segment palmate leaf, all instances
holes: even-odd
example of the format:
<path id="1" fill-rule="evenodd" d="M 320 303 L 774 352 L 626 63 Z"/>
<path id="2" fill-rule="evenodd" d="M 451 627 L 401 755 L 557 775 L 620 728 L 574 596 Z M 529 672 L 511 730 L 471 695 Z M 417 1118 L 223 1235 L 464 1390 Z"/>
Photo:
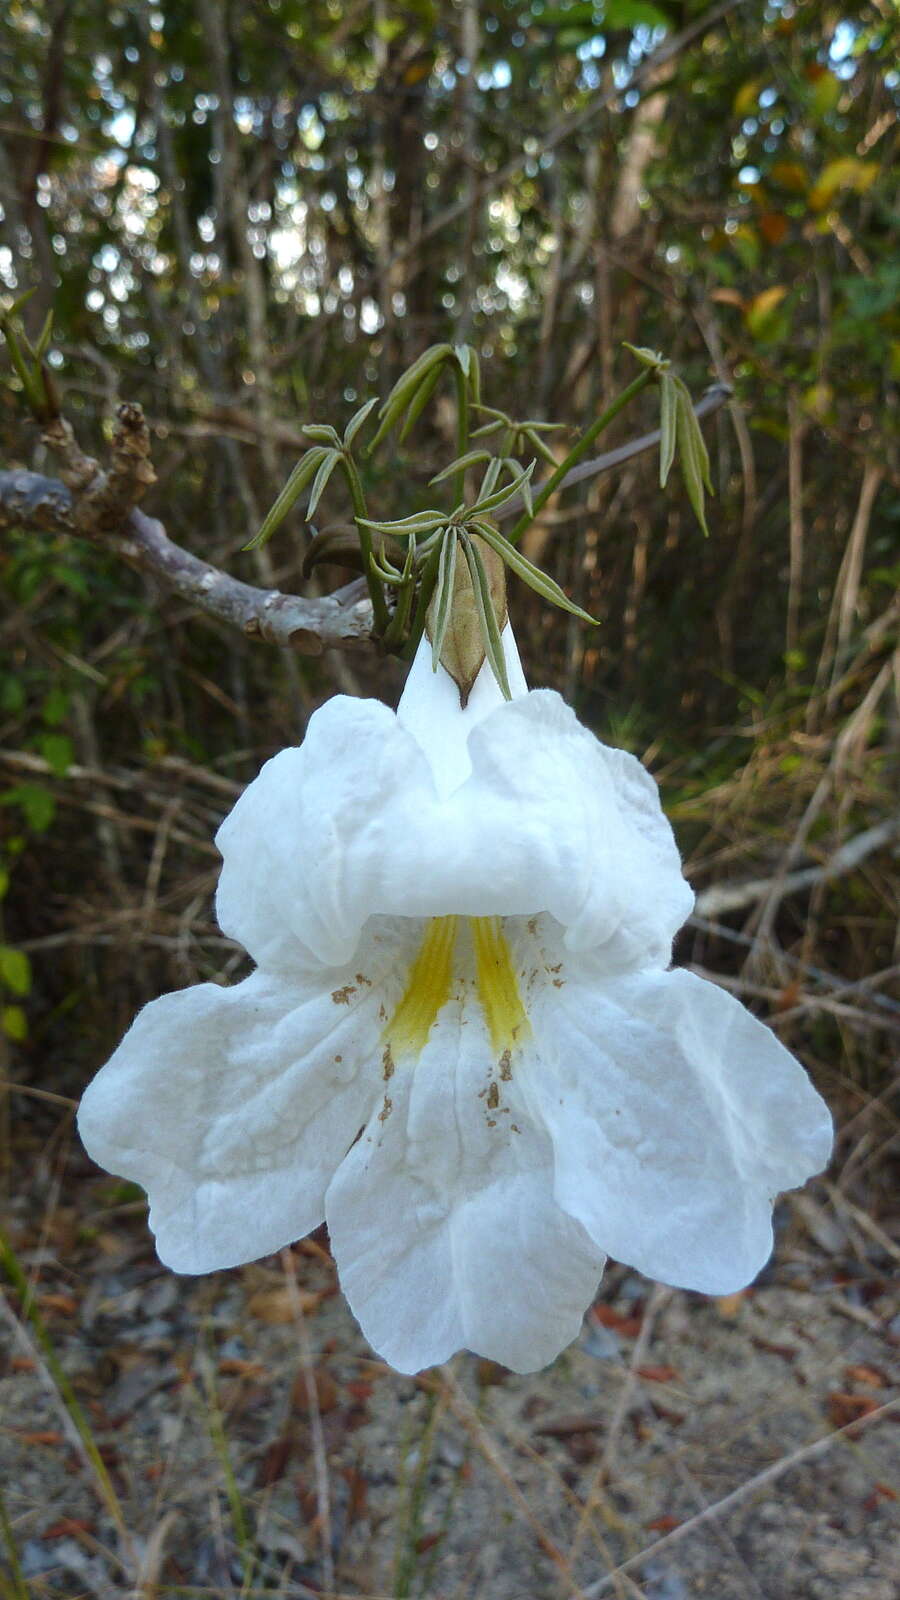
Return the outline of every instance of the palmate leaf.
<path id="1" fill-rule="evenodd" d="M 531 588 L 551 603 L 595 626 L 597 621 L 572 601 L 555 581 L 526 559 L 517 548 L 511 544 L 491 524 L 478 520 L 470 525 L 496 552 L 510 569 Z"/>

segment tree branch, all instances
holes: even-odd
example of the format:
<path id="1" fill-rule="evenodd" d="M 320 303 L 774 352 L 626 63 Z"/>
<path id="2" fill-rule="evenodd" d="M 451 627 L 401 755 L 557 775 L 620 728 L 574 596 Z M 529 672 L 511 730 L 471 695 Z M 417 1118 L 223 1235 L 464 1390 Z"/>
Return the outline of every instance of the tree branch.
<path id="1" fill-rule="evenodd" d="M 202 611 L 254 638 L 295 648 L 298 652 L 316 656 L 329 647 L 356 648 L 371 640 L 372 608 L 362 586 L 355 582 L 335 594 L 321 599 L 307 599 L 253 586 L 233 578 L 170 540 L 162 523 L 133 507 L 115 532 L 89 528 L 78 518 L 76 498 L 64 483 L 27 471 L 0 472 L 0 530 L 16 527 L 86 537 L 164 585 Z"/>
<path id="2" fill-rule="evenodd" d="M 255 587 L 231 576 L 170 540 L 163 523 L 144 514 L 134 503 L 154 480 L 145 421 L 139 407 L 123 404 L 118 411 L 118 426 L 108 473 L 82 452 L 66 420 L 56 417 L 44 429 L 44 439 L 63 457 L 62 481 L 24 470 L 0 471 L 0 530 L 16 528 L 82 537 L 111 552 L 207 614 L 249 636 L 316 656 L 328 648 L 359 649 L 372 641 L 372 608 L 362 581 L 356 580 L 327 597 L 311 599 Z M 657 445 L 661 434 L 656 430 L 574 467 L 559 484 L 556 493 L 614 468 Z M 725 385 L 713 385 L 693 408 L 700 418 L 718 409 L 731 395 Z M 512 516 L 523 507 L 517 496 L 497 511 L 498 519 Z"/>

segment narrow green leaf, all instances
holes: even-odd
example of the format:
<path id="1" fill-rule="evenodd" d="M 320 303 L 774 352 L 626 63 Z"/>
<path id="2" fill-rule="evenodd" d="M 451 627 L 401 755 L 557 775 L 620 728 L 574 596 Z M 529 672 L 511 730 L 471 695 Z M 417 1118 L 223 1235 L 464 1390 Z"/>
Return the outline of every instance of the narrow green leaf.
<path id="1" fill-rule="evenodd" d="M 714 493 L 711 479 L 709 458 L 701 428 L 693 408 L 690 393 L 683 381 L 677 380 L 679 390 L 683 393 L 685 406 L 685 425 L 690 433 L 694 453 L 702 481 L 710 494 Z"/>
<path id="2" fill-rule="evenodd" d="M 659 353 L 654 351 L 648 347 L 637 347 L 626 341 L 622 341 L 625 348 L 645 367 L 657 371 L 667 368 L 671 363 Z"/>
<path id="3" fill-rule="evenodd" d="M 477 351 L 474 347 L 469 347 L 470 353 L 470 367 L 468 378 L 470 400 L 473 405 L 479 405 L 481 396 L 481 378 L 480 361 Z"/>
<path id="4" fill-rule="evenodd" d="M 444 367 L 439 364 L 419 386 L 412 400 L 399 432 L 399 442 L 404 443 L 421 415 L 430 401 L 440 380 Z"/>
<path id="5" fill-rule="evenodd" d="M 479 514 L 486 514 L 504 504 L 516 494 L 523 490 L 523 485 L 528 483 L 534 471 L 536 462 L 532 461 L 526 469 L 518 474 L 514 480 L 508 483 L 494 493 L 489 493 L 486 498 L 480 498 L 472 510 Z M 497 469 L 499 474 L 501 464 L 498 460 Z"/>
<path id="6" fill-rule="evenodd" d="M 317 471 L 312 487 L 306 511 L 307 519 L 311 520 L 315 515 L 319 503 L 332 474 L 342 458 L 339 449 L 327 451 L 324 456 Z"/>
<path id="7" fill-rule="evenodd" d="M 701 461 L 697 453 L 696 434 L 690 423 L 695 420 L 688 391 L 679 384 L 677 395 L 677 413 L 676 424 L 679 464 L 689 500 L 699 523 L 706 536 L 709 532 L 705 516 L 704 489 L 704 478 Z"/>
<path id="8" fill-rule="evenodd" d="M 660 486 L 665 487 L 674 458 L 676 445 L 677 390 L 671 373 L 667 372 L 660 376 Z"/>
<path id="9" fill-rule="evenodd" d="M 522 474 L 519 464 L 513 457 L 506 457 L 503 463 L 509 473 L 512 480 L 517 480 L 517 486 L 521 494 L 524 505 L 530 517 L 534 516 L 533 500 L 530 479 L 527 474 Z"/>
<path id="10" fill-rule="evenodd" d="M 317 470 L 323 458 L 327 453 L 322 446 L 313 446 L 298 462 L 269 511 L 258 532 L 242 549 L 247 550 L 259 547 L 266 541 L 285 518 Z"/>
<path id="11" fill-rule="evenodd" d="M 363 518 L 358 518 L 359 524 L 380 533 L 391 534 L 402 537 L 422 532 L 429 532 L 449 521 L 445 511 L 429 509 L 413 514 L 406 518 L 390 521 L 379 521 Z"/>
<path id="12" fill-rule="evenodd" d="M 463 547 L 472 580 L 474 597 L 484 644 L 486 658 L 505 699 L 512 700 L 501 636 L 494 609 L 488 577 L 479 551 L 471 538 L 463 536 Z"/>
<path id="13" fill-rule="evenodd" d="M 335 429 L 331 425 L 317 424 L 311 424 L 302 426 L 301 432 L 315 443 L 330 446 L 334 448 L 340 448 L 341 442 Z"/>
<path id="14" fill-rule="evenodd" d="M 471 450 L 448 465 L 429 480 L 429 486 L 438 484 L 462 470 L 467 470 L 483 461 L 488 461 L 492 459 L 490 452 L 486 450 Z"/>
<path id="15" fill-rule="evenodd" d="M 502 467 L 502 459 L 491 456 L 483 477 L 476 503 L 479 506 L 485 502 L 495 489 Z"/>
<path id="16" fill-rule="evenodd" d="M 52 334 L 54 315 L 52 306 L 46 316 L 34 352 L 36 360 L 42 360 L 49 346 Z"/>
<path id="17" fill-rule="evenodd" d="M 465 378 L 468 378 L 470 369 L 471 357 L 473 353 L 471 347 L 467 345 L 454 345 L 453 349 L 453 353 L 461 372 Z"/>
<path id="18" fill-rule="evenodd" d="M 397 381 L 379 411 L 380 425 L 369 447 L 370 454 L 383 439 L 404 411 L 423 381 L 437 365 L 438 372 L 453 352 L 450 344 L 444 343 L 430 346 Z"/>
<path id="19" fill-rule="evenodd" d="M 534 425 L 529 424 L 523 428 L 523 435 L 525 440 L 546 463 L 555 469 L 558 464 L 557 459 L 547 443 L 536 430 Z"/>
<path id="20" fill-rule="evenodd" d="M 509 568 L 536 592 L 553 604 L 592 625 L 596 625 L 596 620 L 570 600 L 557 583 L 530 562 L 494 528 L 489 523 L 473 522 L 472 526 L 501 557 Z"/>
<path id="21" fill-rule="evenodd" d="M 344 447 L 348 449 L 374 407 L 379 403 L 377 397 L 373 397 L 357 410 L 346 426 L 343 438 Z"/>
<path id="22" fill-rule="evenodd" d="M 458 541 L 455 531 L 447 535 L 441 545 L 435 591 L 434 625 L 432 639 L 432 667 L 436 672 L 440 661 L 447 628 L 452 611 L 458 547 Z"/>

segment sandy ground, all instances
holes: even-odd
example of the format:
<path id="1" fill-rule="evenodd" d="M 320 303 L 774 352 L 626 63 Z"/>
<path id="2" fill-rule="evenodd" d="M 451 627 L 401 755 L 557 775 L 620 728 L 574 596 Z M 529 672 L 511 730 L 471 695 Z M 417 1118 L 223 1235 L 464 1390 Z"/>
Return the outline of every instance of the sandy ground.
<path id="1" fill-rule="evenodd" d="M 8 1204 L 8 1231 L 22 1265 L 36 1279 L 37 1305 L 108 1470 L 125 1528 L 119 1531 L 30 1334 L 17 1327 L 18 1296 L 10 1295 L 0 1396 L 3 1493 L 27 1590 L 33 1596 L 273 1595 L 348 1594 L 522 1600 L 605 1594 L 663 1600 L 896 1600 L 900 1584 L 900 1316 L 891 1244 L 841 1211 L 822 1185 L 781 1205 L 775 1262 L 752 1291 L 723 1303 L 658 1288 L 614 1265 L 577 1344 L 543 1374 L 523 1379 L 466 1355 L 418 1380 L 401 1379 L 373 1359 L 340 1296 L 327 1250 L 317 1240 L 293 1251 L 296 1293 L 279 1259 L 203 1280 L 176 1279 L 156 1262 L 139 1205 L 72 1151 L 64 1171 L 43 1164 Z"/>

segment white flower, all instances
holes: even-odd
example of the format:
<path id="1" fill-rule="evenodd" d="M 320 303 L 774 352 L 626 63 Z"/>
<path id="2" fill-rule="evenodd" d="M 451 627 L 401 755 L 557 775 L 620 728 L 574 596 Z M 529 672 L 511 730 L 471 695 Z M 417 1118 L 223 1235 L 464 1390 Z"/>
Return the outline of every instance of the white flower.
<path id="1" fill-rule="evenodd" d="M 312 717 L 303 746 L 281 751 L 248 788 L 217 834 L 224 861 L 216 904 L 222 929 L 246 946 L 258 969 L 232 989 L 206 983 L 148 1004 L 84 1097 L 79 1120 L 84 1143 L 99 1164 L 146 1187 L 161 1260 L 178 1272 L 205 1273 L 269 1254 L 327 1221 L 343 1288 L 368 1340 L 395 1368 L 412 1373 L 466 1347 L 522 1372 L 545 1366 L 577 1334 L 609 1253 L 655 1279 L 719 1295 L 749 1283 L 770 1256 L 772 1198 L 823 1167 L 831 1145 L 830 1116 L 802 1069 L 771 1032 L 725 991 L 682 970 L 667 971 L 672 939 L 693 904 L 653 780 L 631 755 L 599 744 L 553 691 L 527 692 L 510 630 L 503 636 L 515 698 L 504 704 L 485 666 L 464 712 L 444 668 L 434 674 L 423 642 L 396 715 L 378 701 L 335 697 Z"/>

